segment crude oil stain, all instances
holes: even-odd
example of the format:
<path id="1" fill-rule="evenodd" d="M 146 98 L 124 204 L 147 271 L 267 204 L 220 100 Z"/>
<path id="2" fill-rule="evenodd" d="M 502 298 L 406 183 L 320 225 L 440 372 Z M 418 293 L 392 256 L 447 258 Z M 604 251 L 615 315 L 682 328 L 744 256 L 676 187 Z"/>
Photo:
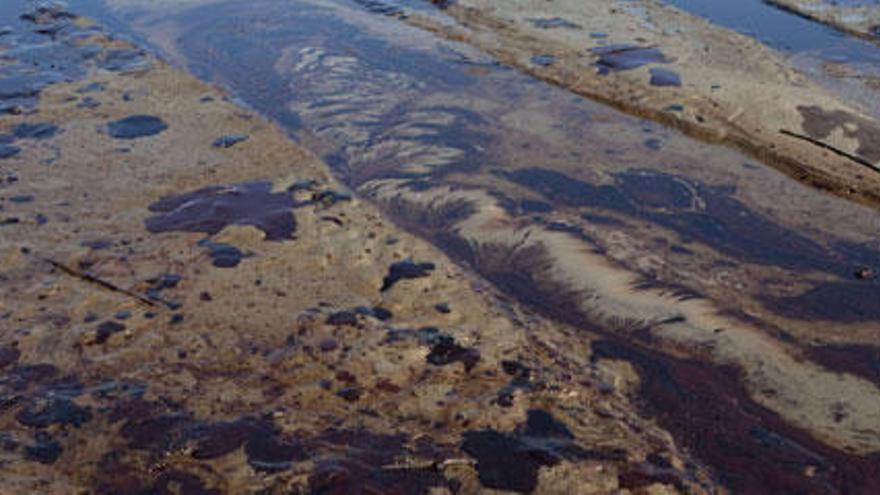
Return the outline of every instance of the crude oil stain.
<path id="1" fill-rule="evenodd" d="M 434 264 L 429 262 L 417 263 L 409 260 L 392 264 L 387 275 L 383 280 L 380 292 L 386 291 L 393 287 L 399 280 L 428 277 L 435 268 Z"/>
<path id="2" fill-rule="evenodd" d="M 426 358 L 428 363 L 438 366 L 444 366 L 456 362 L 460 362 L 464 365 L 465 371 L 469 371 L 476 365 L 480 358 L 480 354 L 478 350 L 473 348 L 466 348 L 455 342 L 452 337 L 444 335 L 438 335 L 436 338 L 432 339 L 430 351 Z"/>
<path id="3" fill-rule="evenodd" d="M 234 246 L 226 244 L 213 242 L 206 240 L 201 240 L 198 245 L 207 249 L 212 261 L 212 265 L 219 268 L 232 268 L 238 266 L 245 255 L 240 249 Z"/>
<path id="4" fill-rule="evenodd" d="M 613 44 L 594 48 L 590 51 L 598 58 L 595 64 L 598 68 L 599 74 L 607 74 L 613 71 L 624 71 L 634 69 L 648 64 L 657 63 L 665 63 L 668 61 L 661 51 L 656 48 L 627 44 Z"/>
<path id="5" fill-rule="evenodd" d="M 212 143 L 212 146 L 218 148 L 229 148 L 236 145 L 249 139 L 249 136 L 244 134 L 231 134 L 229 135 L 225 135 L 218 138 Z"/>
<path id="6" fill-rule="evenodd" d="M 668 69 L 658 68 L 651 68 L 649 72 L 651 76 L 650 80 L 650 84 L 654 86 L 661 86 L 659 87 L 671 86 L 678 87 L 682 85 L 680 75 L 676 72 Z"/>
<path id="7" fill-rule="evenodd" d="M 23 139 L 29 139 L 42 140 L 51 138 L 58 134 L 60 130 L 57 126 L 49 123 L 23 123 L 14 127 L 12 131 L 16 138 Z"/>
<path id="8" fill-rule="evenodd" d="M 7 159 L 15 156 L 20 153 L 21 149 L 17 146 L 10 144 L 0 144 L 0 159 Z"/>
<path id="9" fill-rule="evenodd" d="M 208 187 L 179 195 L 165 197 L 149 206 L 149 210 L 158 214 L 145 220 L 146 229 L 153 233 L 180 231 L 185 232 L 200 232 L 212 235 L 219 232 L 228 225 L 247 225 L 255 227 L 264 232 L 267 241 L 291 240 L 296 229 L 296 221 L 292 210 L 297 204 L 287 193 L 272 193 L 272 183 L 268 181 L 261 181 Z"/>
<path id="10" fill-rule="evenodd" d="M 797 296 L 767 300 L 765 304 L 780 314 L 797 319 L 812 319 L 841 322 L 851 322 L 880 321 L 880 285 L 854 282 L 837 282 L 818 285 Z"/>
<path id="11" fill-rule="evenodd" d="M 826 248 L 794 231 L 778 225 L 731 196 L 732 191 L 705 185 L 679 176 L 651 171 L 633 170 L 614 175 L 614 184 L 594 185 L 552 170 L 537 168 L 529 168 L 508 172 L 495 172 L 500 176 L 541 194 L 551 202 L 560 205 L 606 209 L 649 220 L 676 232 L 686 240 L 696 240 L 732 257 L 787 268 L 808 268 L 841 275 L 851 273 L 851 266 L 864 258 L 871 258 L 871 254 L 853 250 L 837 252 L 830 248 Z"/>
<path id="12" fill-rule="evenodd" d="M 134 139 L 143 137 L 156 135 L 162 132 L 168 128 L 167 124 L 161 119 L 155 116 L 143 115 L 135 115 L 108 123 L 108 132 L 113 138 L 120 139 Z"/>
<path id="13" fill-rule="evenodd" d="M 670 357 L 606 340 L 593 344 L 593 359 L 619 359 L 631 362 L 639 372 L 641 379 L 639 396 L 644 398 L 646 413 L 655 417 L 660 425 L 675 435 L 678 442 L 713 467 L 720 482 L 735 493 L 827 493 L 836 491 L 832 487 L 849 487 L 868 490 L 880 488 L 880 459 L 877 455 L 865 457 L 853 456 L 826 446 L 807 433 L 787 425 L 775 414 L 752 401 L 738 378 L 736 369 L 714 368 L 697 361 Z M 814 472 L 812 476 L 803 475 L 808 469 Z"/>
<path id="14" fill-rule="evenodd" d="M 481 484 L 487 488 L 513 491 L 519 493 L 531 493 L 537 486 L 539 468 L 546 466 L 553 466 L 564 460 L 577 460 L 595 458 L 606 460 L 626 460 L 625 451 L 593 451 L 582 448 L 573 442 L 574 437 L 567 427 L 544 410 L 529 410 L 526 424 L 520 426 L 513 432 L 508 433 L 491 430 L 472 431 L 464 433 L 461 449 L 477 460 L 476 466 Z"/>

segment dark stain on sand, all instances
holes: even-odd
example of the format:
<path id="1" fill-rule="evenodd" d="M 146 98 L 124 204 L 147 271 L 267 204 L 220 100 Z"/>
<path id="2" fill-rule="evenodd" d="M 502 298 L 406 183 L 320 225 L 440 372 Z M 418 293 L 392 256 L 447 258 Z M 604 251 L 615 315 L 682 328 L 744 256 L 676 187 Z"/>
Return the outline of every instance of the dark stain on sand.
<path id="1" fill-rule="evenodd" d="M 117 139 L 135 139 L 159 134 L 168 128 L 167 124 L 159 117 L 147 115 L 134 115 L 111 122 L 107 125 L 107 129 L 110 136 Z"/>
<path id="2" fill-rule="evenodd" d="M 277 241 L 292 239 L 297 225 L 292 209 L 298 205 L 289 194 L 272 192 L 272 183 L 268 181 L 261 181 L 226 185 L 213 186 L 182 194 L 165 197 L 149 206 L 149 210 L 157 214 L 146 219 L 145 224 L 148 231 L 155 233 L 179 231 L 184 232 L 200 232 L 213 235 L 230 225 L 250 225 L 264 232 L 266 240 Z"/>

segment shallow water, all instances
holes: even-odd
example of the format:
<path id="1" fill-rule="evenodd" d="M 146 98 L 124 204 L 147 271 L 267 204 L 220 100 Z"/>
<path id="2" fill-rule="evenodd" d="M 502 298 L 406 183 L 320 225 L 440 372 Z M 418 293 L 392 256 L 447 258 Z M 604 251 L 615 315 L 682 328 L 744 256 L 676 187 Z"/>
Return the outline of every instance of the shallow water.
<path id="1" fill-rule="evenodd" d="M 531 309 L 600 337 L 594 358 L 630 360 L 645 378 L 641 388 L 647 410 L 730 487 L 752 493 L 785 490 L 805 491 L 875 484 L 880 438 L 858 436 L 872 416 L 861 409 L 834 424 L 828 403 L 849 396 L 825 397 L 830 384 L 872 399 L 877 387 L 837 376 L 830 371 L 850 369 L 848 347 L 837 345 L 825 353 L 823 342 L 846 340 L 868 347 L 880 317 L 875 298 L 878 282 L 853 276 L 861 269 L 880 270 L 879 217 L 873 211 L 809 189 L 734 151 L 700 143 L 655 124 L 630 117 L 529 78 L 465 46 L 443 41 L 397 22 L 409 7 L 400 3 L 237 1 L 169 12 L 131 11 L 126 15 L 147 39 L 202 77 L 227 86 L 244 103 L 278 120 L 300 142 L 319 153 L 351 189 L 375 202 L 402 225 L 432 241 Z M 214 232 L 229 223 L 281 227 L 278 237 L 291 236 L 292 203 L 266 186 L 250 184 L 258 199 L 241 196 L 242 210 L 215 190 L 182 194 L 152 206 L 157 216 L 145 220 L 145 229 Z M 278 202 L 279 216 L 255 218 L 250 209 L 260 201 Z M 805 419 L 788 417 L 775 398 L 819 413 Z M 414 262 L 388 274 L 393 278 L 417 277 L 429 267 Z M 830 437 L 865 456 L 854 456 L 815 439 Z M 436 359 L 466 351 L 449 342 Z M 821 367 L 799 357 L 807 350 L 821 357 Z M 801 476 L 806 466 L 816 467 L 816 477 Z M 196 205 L 180 217 L 177 206 Z M 852 347 L 870 360 L 870 350 Z"/>
<path id="2" fill-rule="evenodd" d="M 685 11 L 707 18 L 715 24 L 727 27 L 756 38 L 768 46 L 790 53 L 805 52 L 815 52 L 827 59 L 867 63 L 875 63 L 880 60 L 880 48 L 866 41 L 850 37 L 835 29 L 778 8 L 768 4 L 762 0 L 747 0 L 736 2 L 727 2 L 723 0 L 662 0 Z"/>
<path id="3" fill-rule="evenodd" d="M 880 45 L 845 34 L 836 29 L 776 7 L 762 0 L 745 0 L 734 2 L 722 0 L 663 0 L 663 2 L 704 18 L 715 24 L 731 29 L 752 37 L 788 56 L 795 66 L 838 95 L 862 104 L 865 112 L 880 116 L 876 103 L 878 89 L 877 82 L 880 78 Z M 830 72 L 826 64 L 835 66 Z"/>

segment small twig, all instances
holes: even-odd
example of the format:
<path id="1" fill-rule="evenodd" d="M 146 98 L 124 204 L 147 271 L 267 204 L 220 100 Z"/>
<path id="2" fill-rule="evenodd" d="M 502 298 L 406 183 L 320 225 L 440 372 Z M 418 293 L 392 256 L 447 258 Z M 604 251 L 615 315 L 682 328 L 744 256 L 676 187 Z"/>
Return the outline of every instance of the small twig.
<path id="1" fill-rule="evenodd" d="M 840 156 L 844 157 L 872 170 L 874 172 L 880 173 L 880 169 L 874 164 L 863 158 L 846 152 L 821 141 L 811 137 L 793 132 L 785 129 L 779 129 L 781 134 L 800 139 L 822 148 L 830 151 Z"/>
<path id="2" fill-rule="evenodd" d="M 128 290 L 119 287 L 111 283 L 86 273 L 81 272 L 75 269 L 61 263 L 44 257 L 44 260 L 55 268 L 69 275 L 89 283 L 97 285 L 105 289 L 122 294 L 137 300 L 143 304 L 150 306 L 156 306 L 156 303 L 140 295 Z"/>

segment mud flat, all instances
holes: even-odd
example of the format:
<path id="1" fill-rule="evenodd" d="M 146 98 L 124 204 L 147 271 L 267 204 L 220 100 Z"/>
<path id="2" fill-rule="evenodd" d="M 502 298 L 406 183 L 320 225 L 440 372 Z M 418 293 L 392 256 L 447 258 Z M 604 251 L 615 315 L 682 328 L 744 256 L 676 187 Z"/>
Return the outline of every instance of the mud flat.
<path id="1" fill-rule="evenodd" d="M 316 156 L 291 142 L 276 125 L 227 101 L 225 94 L 107 35 L 63 9 L 49 9 L 14 24 L 15 41 L 4 40 L 3 79 L 26 77 L 33 82 L 0 119 L 5 156 L 0 162 L 0 464 L 3 493 L 393 493 L 475 493 L 490 489 L 518 492 L 606 493 L 624 490 L 658 493 L 715 491 L 715 482 L 701 464 L 679 450 L 665 429 L 641 417 L 627 395 L 640 380 L 607 346 L 594 352 L 587 334 L 527 312 L 454 264 L 437 249 L 388 223 L 375 207 L 350 195 Z M 58 62 L 25 64 L 47 45 L 68 63 L 58 78 Z"/>
<path id="2" fill-rule="evenodd" d="M 747 36 L 724 30 L 660 2 L 592 0 L 588 2 L 552 1 L 552 25 L 540 22 L 548 19 L 546 2 L 522 1 L 500 6 L 490 0 L 465 0 L 448 6 L 444 11 L 458 22 L 445 23 L 414 13 L 407 18 L 410 23 L 482 48 L 499 60 L 514 65 L 538 77 L 633 114 L 657 120 L 705 140 L 733 145 L 807 184 L 876 206 L 880 197 L 880 176 L 877 169 L 880 153 L 875 145 L 880 127 L 875 119 L 798 73 L 771 50 Z M 672 74 L 672 85 L 661 82 Z"/>
<path id="3" fill-rule="evenodd" d="M 824 23 L 846 32 L 880 44 L 880 4 L 872 0 L 845 0 L 841 1 L 825 0 L 769 0 L 769 3 L 816 21 Z"/>

